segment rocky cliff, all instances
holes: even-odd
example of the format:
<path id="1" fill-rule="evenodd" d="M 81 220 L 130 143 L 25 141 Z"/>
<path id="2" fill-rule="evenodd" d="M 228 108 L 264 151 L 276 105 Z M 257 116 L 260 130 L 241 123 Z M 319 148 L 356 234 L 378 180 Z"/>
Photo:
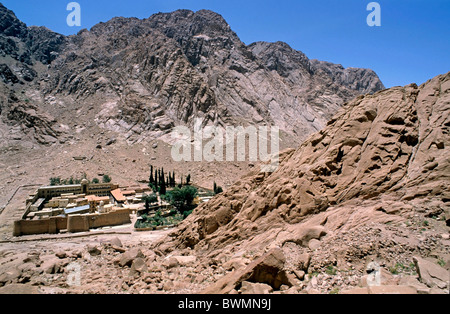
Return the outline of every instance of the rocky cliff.
<path id="1" fill-rule="evenodd" d="M 420 85 L 397 87 L 354 99 L 329 121 L 324 129 L 313 135 L 298 148 L 280 153 L 281 165 L 274 173 L 249 173 L 226 191 L 200 207 L 170 235 L 156 246 L 163 252 L 194 250 L 198 256 L 206 256 L 220 264 L 229 262 L 230 258 L 253 252 L 257 257 L 271 249 L 280 249 L 294 260 L 292 271 L 306 270 L 295 264 L 296 255 L 307 254 L 311 259 L 311 271 L 334 267 L 344 269 L 351 266 L 363 269 L 372 260 L 384 265 L 412 263 L 413 253 L 429 257 L 448 258 L 448 228 L 450 224 L 449 184 L 450 166 L 449 154 L 450 100 L 450 72 Z M 207 292 L 229 292 L 239 285 L 224 279 Z"/>
<path id="2" fill-rule="evenodd" d="M 16 18 L 13 12 L 0 5 L 1 24 L 0 29 L 0 85 L 5 94 L 14 93 L 22 106 L 29 104 L 51 116 L 56 117 L 57 124 L 69 129 L 81 127 L 92 133 L 94 126 L 112 132 L 132 143 L 159 138 L 169 140 L 168 134 L 175 125 L 192 125 L 195 118 L 204 118 L 204 124 L 227 125 L 269 124 L 279 126 L 289 139 L 300 142 L 309 134 L 321 129 L 341 105 L 358 95 L 375 92 L 385 88 L 373 70 L 345 68 L 341 66 L 309 59 L 302 53 L 293 49 L 284 43 L 256 43 L 246 46 L 219 14 L 205 10 L 194 12 L 186 10 L 156 14 L 147 19 L 116 18 L 68 37 L 54 33 L 44 27 L 28 27 Z M 47 143 L 66 142 L 68 134 L 55 127 L 54 131 L 44 133 L 56 137 Z M 2 121 L 9 126 L 17 126 L 22 121 L 12 120 L 3 112 Z M 3 100 L 1 106 L 7 113 L 10 101 Z M 79 113 L 77 123 L 73 122 L 71 111 Z M 3 134 L 12 133 L 4 126 Z M 26 124 L 21 131 L 27 133 Z"/>

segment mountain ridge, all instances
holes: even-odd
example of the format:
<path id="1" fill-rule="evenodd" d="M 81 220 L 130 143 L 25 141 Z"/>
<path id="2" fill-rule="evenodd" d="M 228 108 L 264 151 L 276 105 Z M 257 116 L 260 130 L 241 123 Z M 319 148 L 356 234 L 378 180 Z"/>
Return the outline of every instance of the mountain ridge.
<path id="1" fill-rule="evenodd" d="M 301 142 L 307 134 L 322 128 L 338 107 L 358 94 L 373 92 L 385 88 L 374 72 L 362 69 L 355 70 L 309 60 L 304 54 L 293 49 L 287 43 L 256 43 L 246 46 L 220 14 L 207 10 L 192 11 L 186 10 L 155 14 L 145 19 L 117 17 L 71 36 L 64 36 L 41 27 L 27 27 L 10 11 L 3 7 L 2 14 L 9 17 L 3 21 L 2 41 L 8 43 L 15 36 L 10 49 L 2 48 L 3 56 L 14 58 L 3 64 L 3 83 L 25 84 L 25 90 L 30 84 L 36 97 L 32 100 L 35 106 L 53 115 L 53 111 L 58 112 L 46 99 L 54 98 L 74 109 L 95 112 L 94 120 L 99 127 L 113 133 L 131 143 L 157 139 L 170 141 L 170 130 L 178 124 L 192 126 L 195 118 L 203 118 L 205 124 L 226 125 L 269 124 L 279 126 L 288 138 Z M 55 134 L 62 134 L 48 143 L 66 142 L 69 135 L 60 130 L 55 130 Z M 35 75 L 12 75 L 11 67 L 24 68 L 21 72 L 29 72 Z M 71 126 L 71 121 L 56 113 L 58 124 Z M 276 55 L 279 69 L 273 72 L 270 56 Z M 81 107 L 76 102 L 82 100 L 86 105 Z M 158 118 L 151 114 L 156 110 L 159 114 Z M 79 121 L 87 126 L 90 121 Z M 282 45 L 285 52 L 279 52 Z M 297 59 L 303 55 L 303 61 Z"/>

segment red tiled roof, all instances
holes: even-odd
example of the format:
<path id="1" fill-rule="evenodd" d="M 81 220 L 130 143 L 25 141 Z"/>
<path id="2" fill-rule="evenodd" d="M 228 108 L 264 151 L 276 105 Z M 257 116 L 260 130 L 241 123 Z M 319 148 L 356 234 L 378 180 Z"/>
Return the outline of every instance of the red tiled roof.
<path id="1" fill-rule="evenodd" d="M 114 189 L 116 190 L 112 190 L 111 193 L 114 198 L 117 202 L 125 202 L 126 200 L 125 196 L 122 193 L 120 189 Z"/>

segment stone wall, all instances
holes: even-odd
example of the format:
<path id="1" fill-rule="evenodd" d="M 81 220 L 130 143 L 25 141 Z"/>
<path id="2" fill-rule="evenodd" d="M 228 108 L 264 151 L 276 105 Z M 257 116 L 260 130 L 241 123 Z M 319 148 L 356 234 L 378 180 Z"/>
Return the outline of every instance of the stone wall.
<path id="1" fill-rule="evenodd" d="M 89 224 L 90 228 L 97 228 L 107 226 L 114 226 L 126 224 L 131 223 L 129 212 L 126 208 L 125 210 L 119 210 L 108 213 L 102 214 L 96 214 L 94 219 L 89 220 Z"/>
<path id="2" fill-rule="evenodd" d="M 128 210 L 121 210 L 103 214 L 95 214 L 83 215 L 79 216 L 77 215 L 69 217 L 68 222 L 67 228 L 68 232 L 80 232 L 87 231 L 92 228 L 99 228 L 107 226 L 113 226 L 126 224 L 131 222 Z"/>
<path id="3" fill-rule="evenodd" d="M 43 234 L 47 233 L 54 234 L 58 233 L 62 230 L 67 228 L 67 218 L 63 217 L 52 217 L 47 219 L 35 220 L 20 220 L 14 222 L 13 235 L 16 236 L 28 235 L 37 234 Z"/>
<path id="4" fill-rule="evenodd" d="M 68 217 L 67 227 L 67 231 L 72 233 L 89 231 L 89 220 L 87 216 L 88 215 L 76 215 L 72 216 Z"/>
<path id="5" fill-rule="evenodd" d="M 13 236 L 17 236 L 39 234 L 43 234 L 47 233 L 54 234 L 58 233 L 62 230 L 67 229 L 67 231 L 72 233 L 88 231 L 93 228 L 99 228 L 107 226 L 116 226 L 131 223 L 129 211 L 126 209 L 103 214 L 76 215 L 67 217 L 53 217 L 45 219 L 35 220 L 19 220 L 14 222 Z"/>

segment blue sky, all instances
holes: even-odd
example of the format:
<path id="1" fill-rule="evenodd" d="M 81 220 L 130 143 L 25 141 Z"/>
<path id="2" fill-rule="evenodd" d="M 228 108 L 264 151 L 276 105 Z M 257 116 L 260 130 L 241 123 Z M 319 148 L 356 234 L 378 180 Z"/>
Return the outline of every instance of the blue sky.
<path id="1" fill-rule="evenodd" d="M 73 0 L 0 0 L 5 6 L 14 11 L 19 18 L 28 25 L 46 26 L 53 31 L 67 35 L 76 33 L 83 28 L 89 29 L 99 22 L 104 22 L 116 16 L 146 18 L 155 13 L 173 11 L 177 9 L 188 9 L 192 10 L 209 9 L 219 13 L 224 17 L 243 42 L 247 44 L 257 41 L 285 41 L 295 49 L 302 51 L 310 58 L 328 61 L 341 64 L 346 67 L 355 67 L 370 68 L 376 71 L 386 87 L 409 84 L 414 82 L 420 84 L 437 75 L 450 71 L 450 0 L 381 0 L 377 1 L 381 6 L 381 27 L 369 27 L 366 22 L 367 14 L 366 7 L 371 0 L 279 0 L 275 1 L 255 0 L 103 0 L 76 0 L 81 6 L 82 27 L 69 27 L 66 23 L 66 17 L 70 12 L 66 11 L 66 5 Z"/>

